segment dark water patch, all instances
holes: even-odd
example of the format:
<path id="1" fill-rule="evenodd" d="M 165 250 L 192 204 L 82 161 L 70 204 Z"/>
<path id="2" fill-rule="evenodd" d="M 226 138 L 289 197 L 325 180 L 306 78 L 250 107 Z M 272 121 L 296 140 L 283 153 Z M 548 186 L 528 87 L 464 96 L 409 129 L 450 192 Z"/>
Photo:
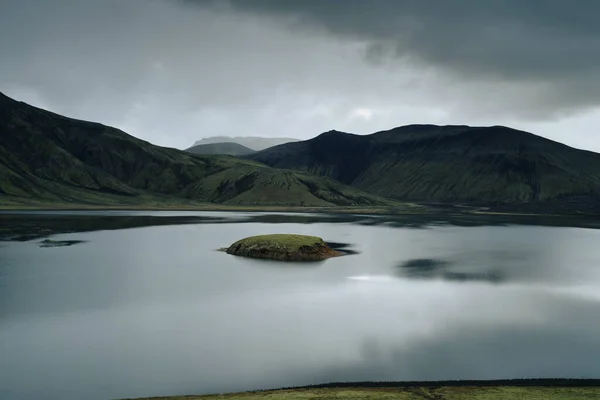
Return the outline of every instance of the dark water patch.
<path id="1" fill-rule="evenodd" d="M 450 262 L 445 260 L 429 259 L 413 259 L 404 262 L 399 265 L 399 267 L 405 276 L 413 278 L 434 278 L 441 272 L 450 265 Z"/>
<path id="2" fill-rule="evenodd" d="M 65 247 L 74 245 L 76 244 L 83 243 L 86 241 L 80 240 L 65 240 L 61 241 L 57 240 L 46 239 L 40 242 L 39 243 L 39 247 L 45 248 L 60 247 Z"/>
<path id="3" fill-rule="evenodd" d="M 0 240 L 9 241 L 27 241 L 39 239 L 56 234 L 94 231 L 103 230 L 113 230 L 153 226 L 195 224 L 209 222 L 213 223 L 224 219 L 217 217 L 191 216 L 154 216 L 142 215 L 138 216 L 88 215 L 41 214 L 3 214 L 0 220 Z"/>
<path id="4" fill-rule="evenodd" d="M 369 218 L 357 222 L 358 225 L 367 226 L 374 226 L 382 224 L 383 221 L 379 220 L 376 218 Z"/>
<path id="5" fill-rule="evenodd" d="M 335 250 L 345 254 L 343 255 L 354 255 L 359 254 L 359 252 L 355 250 L 350 249 L 350 247 L 354 245 L 347 243 L 336 242 L 332 242 L 326 241 L 327 245 L 334 250 Z"/>
<path id="6" fill-rule="evenodd" d="M 350 214 L 324 214 L 310 214 L 306 215 L 300 214 L 259 214 L 249 215 L 243 220 L 236 222 L 259 223 L 279 224 L 284 223 L 312 224 L 317 223 L 354 223 L 365 220 L 365 216 L 354 215 Z M 223 221 L 227 223 L 229 221 Z"/>
<path id="7" fill-rule="evenodd" d="M 450 281 L 464 282 L 471 281 L 479 281 L 493 283 L 497 284 L 502 282 L 506 280 L 505 276 L 501 272 L 497 271 L 491 271 L 489 272 L 480 273 L 468 272 L 445 272 L 440 275 L 442 279 Z"/>
<path id="8" fill-rule="evenodd" d="M 257 223 L 280 224 L 314 224 L 343 223 L 364 226 L 385 226 L 395 228 L 428 229 L 447 226 L 470 227 L 523 225 L 528 226 L 575 227 L 600 229 L 600 218 L 568 216 L 531 216 L 513 215 L 453 214 L 429 214 L 383 215 L 331 214 L 325 213 L 303 214 L 228 213 L 232 215 L 211 215 L 207 212 L 202 215 L 186 215 L 185 211 L 177 215 L 115 215 L 109 212 L 71 213 L 46 212 L 48 213 L 24 212 L 0 212 L 0 241 L 27 241 L 44 238 L 55 234 L 132 228 L 168 225 L 199 224 L 236 224 Z"/>
<path id="9" fill-rule="evenodd" d="M 457 268 L 453 262 L 449 260 L 433 259 L 413 259 L 401 263 L 398 267 L 400 276 L 415 279 L 440 279 L 448 281 L 460 282 L 479 281 L 493 283 L 500 283 L 506 280 L 506 276 L 503 272 L 494 270 L 492 271 L 466 271 L 454 270 L 451 268 Z"/>
<path id="10" fill-rule="evenodd" d="M 351 244 L 347 243 L 336 242 L 326 241 L 326 242 L 330 247 L 335 249 L 337 250 L 347 248 L 351 246 Z"/>

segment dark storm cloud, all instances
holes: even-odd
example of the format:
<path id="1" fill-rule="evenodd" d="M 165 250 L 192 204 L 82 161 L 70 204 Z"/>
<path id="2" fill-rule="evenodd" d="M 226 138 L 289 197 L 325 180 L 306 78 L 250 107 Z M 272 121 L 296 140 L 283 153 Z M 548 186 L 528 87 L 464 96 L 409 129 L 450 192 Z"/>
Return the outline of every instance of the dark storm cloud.
<path id="1" fill-rule="evenodd" d="M 219 5 L 230 9 L 284 19 L 292 25 L 320 29 L 347 39 L 365 41 L 368 45 L 365 56 L 370 60 L 377 63 L 400 61 L 423 64 L 460 79 L 478 79 L 492 81 L 535 84 L 540 99 L 545 99 L 550 110 L 597 104 L 600 85 L 596 83 L 600 77 L 600 27 L 597 17 L 600 13 L 600 2 L 589 0 L 570 2 L 559 0 L 455 0 L 451 1 L 395 0 L 347 0 L 343 1 L 329 0 L 283 1 L 273 0 L 184 0 L 184 2 L 207 6 Z M 560 99 L 551 98 L 560 95 Z"/>
<path id="2" fill-rule="evenodd" d="M 595 18 L 600 2 L 579 0 L 574 7 L 565 1 L 517 1 L 311 0 L 126 0 L 0 0 L 0 91 L 12 97 L 66 115 L 112 125 L 157 144 L 184 148 L 202 137 L 217 135 L 285 136 L 307 138 L 332 128 L 362 134 L 412 123 L 507 125 L 541 134 L 578 147 L 600 148 L 600 141 L 590 136 L 587 127 L 597 123 L 599 114 L 593 109 L 600 104 L 600 48 Z"/>
<path id="3" fill-rule="evenodd" d="M 536 79 L 595 73 L 600 69 L 600 25 L 597 17 L 600 12 L 600 2 L 589 0 L 570 2 L 559 0 L 463 0 L 441 1 L 406 0 L 376 0 L 372 1 L 354 0 L 315 0 L 293 1 L 265 0 L 230 0 L 225 3 L 238 10 L 292 17 L 295 22 L 325 29 L 332 33 L 369 41 L 372 45 L 370 55 L 375 59 L 391 50 L 398 56 L 406 56 L 465 72 L 476 72 L 504 77 Z M 191 3 L 216 5 L 218 1 L 186 0 Z"/>

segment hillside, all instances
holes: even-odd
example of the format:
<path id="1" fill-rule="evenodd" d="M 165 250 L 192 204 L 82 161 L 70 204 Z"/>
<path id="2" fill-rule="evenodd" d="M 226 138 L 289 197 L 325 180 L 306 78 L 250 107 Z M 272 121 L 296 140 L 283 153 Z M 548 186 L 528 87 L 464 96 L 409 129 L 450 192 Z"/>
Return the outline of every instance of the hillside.
<path id="1" fill-rule="evenodd" d="M 228 156 L 201 156 L 174 149 L 159 147 L 131 136 L 119 130 L 96 123 L 72 119 L 33 107 L 0 94 L 0 204 L 20 204 L 29 202 L 107 204 L 155 203 L 181 201 L 276 205 L 383 205 L 391 202 L 364 193 L 331 180 L 296 172 L 272 169 L 256 162 L 243 160 Z"/>
<path id="2" fill-rule="evenodd" d="M 238 143 L 232 142 L 224 142 L 220 143 L 215 143 L 199 145 L 196 145 L 185 150 L 185 151 L 190 153 L 203 155 L 212 154 L 219 154 L 237 156 L 245 155 L 254 153 L 255 151 Z"/>
<path id="3" fill-rule="evenodd" d="M 330 179 L 296 171 L 285 170 L 263 167 L 251 167 L 243 165 L 233 166 L 211 175 L 189 186 L 183 193 L 186 198 L 193 198 L 202 201 L 213 202 L 231 205 L 249 205 L 326 206 L 337 205 L 346 206 L 369 205 L 394 205 L 393 201 L 370 195 Z"/>
<path id="4" fill-rule="evenodd" d="M 299 141 L 299 139 L 278 137 L 274 138 L 266 137 L 249 136 L 241 137 L 216 136 L 206 138 L 196 141 L 192 147 L 200 145 L 212 144 L 228 142 L 236 143 L 255 151 L 258 151 L 282 144 Z"/>
<path id="5" fill-rule="evenodd" d="M 600 194 L 600 154 L 576 149 L 529 133 L 499 126 L 489 127 L 411 125 L 367 135 L 356 135 L 335 131 L 326 132 L 311 140 L 285 144 L 256 153 L 246 157 L 274 167 L 300 170 L 331 178 L 373 194 L 405 201 L 499 205 L 503 204 L 540 206 L 547 205 L 557 209 L 586 210 L 599 208 Z"/>

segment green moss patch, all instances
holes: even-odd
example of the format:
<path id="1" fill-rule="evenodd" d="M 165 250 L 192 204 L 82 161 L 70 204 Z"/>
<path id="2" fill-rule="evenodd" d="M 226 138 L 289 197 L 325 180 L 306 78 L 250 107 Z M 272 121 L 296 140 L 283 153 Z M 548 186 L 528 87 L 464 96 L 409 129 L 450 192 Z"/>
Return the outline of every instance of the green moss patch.
<path id="1" fill-rule="evenodd" d="M 224 250 L 229 254 L 247 257 L 269 259 L 292 261 L 315 261 L 343 255 L 343 253 L 330 248 L 321 238 L 313 236 L 289 234 L 272 234 L 249 237 L 238 241 L 234 243 Z"/>

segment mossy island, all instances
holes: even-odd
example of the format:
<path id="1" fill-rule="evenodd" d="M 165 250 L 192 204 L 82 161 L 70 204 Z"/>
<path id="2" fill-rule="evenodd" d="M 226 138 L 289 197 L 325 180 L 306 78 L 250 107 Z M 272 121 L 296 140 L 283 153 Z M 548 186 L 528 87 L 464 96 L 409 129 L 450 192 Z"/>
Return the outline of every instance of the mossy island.
<path id="1" fill-rule="evenodd" d="M 317 261 L 339 256 L 344 255 L 344 253 L 333 249 L 319 237 L 303 235 L 289 234 L 272 234 L 270 235 L 253 236 L 237 241 L 227 248 L 221 249 L 229 254 L 246 257 L 255 258 L 289 261 Z"/>

